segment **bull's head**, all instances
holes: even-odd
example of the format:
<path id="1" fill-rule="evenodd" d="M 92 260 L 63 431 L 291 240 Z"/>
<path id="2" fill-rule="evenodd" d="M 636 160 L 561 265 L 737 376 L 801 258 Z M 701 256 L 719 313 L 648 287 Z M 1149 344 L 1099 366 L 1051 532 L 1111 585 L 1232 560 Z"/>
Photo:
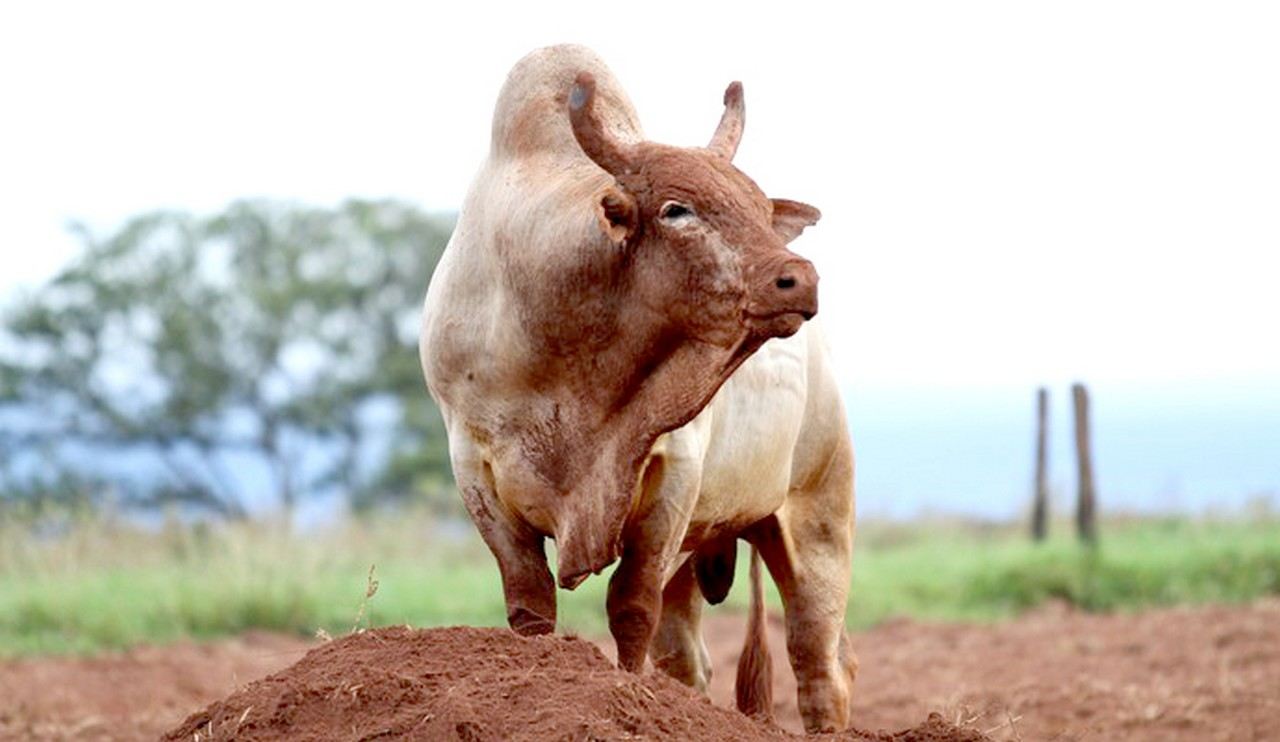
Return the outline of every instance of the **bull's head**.
<path id="1" fill-rule="evenodd" d="M 618 557 L 625 523 L 647 478 L 661 476 L 662 466 L 644 468 L 655 439 L 695 418 L 733 371 L 768 339 L 792 335 L 817 312 L 817 275 L 811 263 L 788 250 L 785 245 L 820 218 L 819 210 L 799 202 L 768 198 L 753 181 L 731 164 L 744 127 L 742 86 L 734 82 L 725 93 L 725 113 L 707 148 L 680 148 L 649 142 L 625 143 L 614 137 L 597 109 L 594 77 L 579 73 L 568 98 L 570 126 L 584 153 L 613 177 L 593 203 L 604 238 L 583 256 L 581 273 L 564 279 L 556 299 L 530 319 L 546 350 L 539 365 L 540 387 L 550 388 L 535 423 L 521 422 L 520 455 L 543 485 L 511 486 L 504 489 L 528 493 L 516 507 L 558 541 L 560 585 L 571 588 Z"/>
<path id="2" fill-rule="evenodd" d="M 643 274 L 634 286 L 693 339 L 726 347 L 737 346 L 752 336 L 757 343 L 769 338 L 789 336 L 817 312 L 817 275 L 811 263 L 788 250 L 786 244 L 819 219 L 821 213 L 814 207 L 794 201 L 767 198 L 751 179 L 731 164 L 745 126 L 742 84 L 735 82 L 724 92 L 725 112 L 707 148 L 679 148 L 648 142 L 624 144 L 612 137 L 595 110 L 595 80 L 589 73 L 580 73 L 568 100 L 573 134 L 588 157 L 615 178 L 615 185 L 600 199 L 599 212 L 603 229 L 616 244 L 635 256 L 635 265 Z"/>

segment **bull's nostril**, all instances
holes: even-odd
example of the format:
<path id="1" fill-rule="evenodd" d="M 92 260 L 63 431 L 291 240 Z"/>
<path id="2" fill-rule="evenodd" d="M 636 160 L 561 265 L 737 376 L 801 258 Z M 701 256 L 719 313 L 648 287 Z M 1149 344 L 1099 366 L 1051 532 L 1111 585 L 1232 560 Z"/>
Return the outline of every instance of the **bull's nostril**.
<path id="1" fill-rule="evenodd" d="M 796 284 L 796 278 L 789 276 L 784 276 L 776 279 L 775 286 L 781 290 L 786 290 L 794 288 Z"/>

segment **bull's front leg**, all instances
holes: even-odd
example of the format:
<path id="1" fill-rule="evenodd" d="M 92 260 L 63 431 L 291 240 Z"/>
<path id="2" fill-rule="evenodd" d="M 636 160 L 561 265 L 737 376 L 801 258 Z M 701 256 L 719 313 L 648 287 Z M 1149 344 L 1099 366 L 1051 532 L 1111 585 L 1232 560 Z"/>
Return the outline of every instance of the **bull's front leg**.
<path id="1" fill-rule="evenodd" d="M 523 635 L 545 634 L 554 632 L 556 621 L 556 604 L 555 583 L 548 566 L 544 549 L 545 538 L 523 523 L 516 521 L 498 501 L 493 479 L 480 457 L 467 456 L 474 449 L 464 446 L 456 446 L 459 450 L 453 457 L 454 473 L 466 507 L 482 538 L 496 559 L 500 570 L 509 625 L 516 632 Z"/>
<path id="2" fill-rule="evenodd" d="M 514 533 L 504 533 L 494 537 L 486 537 L 485 541 L 496 558 L 500 569 L 509 626 L 516 632 L 523 635 L 548 634 L 554 632 L 556 623 L 556 600 L 554 579 L 547 566 L 543 537 Z"/>
<path id="3" fill-rule="evenodd" d="M 678 431 L 662 438 L 643 473 L 641 499 L 624 532 L 622 558 L 610 581 L 607 602 L 610 630 L 616 641 L 619 667 L 634 672 L 642 670 L 663 609 L 663 589 L 669 574 L 676 561 L 697 496 L 701 472 L 697 438 L 686 431 Z"/>

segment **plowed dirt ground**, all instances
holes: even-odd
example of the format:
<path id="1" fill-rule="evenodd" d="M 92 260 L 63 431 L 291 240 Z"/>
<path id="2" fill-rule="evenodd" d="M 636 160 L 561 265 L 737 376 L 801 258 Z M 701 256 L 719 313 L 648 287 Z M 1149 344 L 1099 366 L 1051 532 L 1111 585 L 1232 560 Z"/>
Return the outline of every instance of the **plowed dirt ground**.
<path id="1" fill-rule="evenodd" d="M 1056 606 L 1014 620 L 994 625 L 926 624 L 902 619 L 854 636 L 861 663 L 854 718 L 860 728 L 898 730 L 919 725 L 931 711 L 989 733 L 994 739 L 1031 740 L 1280 740 L 1280 599 L 1245 606 L 1175 608 L 1130 615 L 1090 615 Z M 28 659 L 0 662 L 0 739 L 154 739 L 203 707 L 256 679 L 294 664 L 318 642 L 257 633 L 212 643 L 148 647 L 86 659 Z M 711 698 L 721 707 L 731 704 L 732 676 L 744 630 L 738 617 L 713 614 L 705 625 L 715 673 Z M 798 728 L 793 683 L 786 662 L 780 621 L 771 623 L 778 716 L 788 728 Z M 632 719 L 655 701 L 639 690 L 624 716 L 652 734 L 661 729 Z"/>

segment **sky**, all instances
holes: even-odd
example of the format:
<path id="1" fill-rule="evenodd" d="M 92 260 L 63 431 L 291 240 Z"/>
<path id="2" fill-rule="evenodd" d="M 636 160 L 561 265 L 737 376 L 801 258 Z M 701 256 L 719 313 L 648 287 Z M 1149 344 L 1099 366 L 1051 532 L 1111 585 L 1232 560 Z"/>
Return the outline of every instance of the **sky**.
<path id="1" fill-rule="evenodd" d="M 211 212 L 240 197 L 267 197 L 330 205 L 350 196 L 403 198 L 435 211 L 455 210 L 486 151 L 492 106 L 508 69 L 533 48 L 559 42 L 585 43 L 602 56 L 631 95 L 650 139 L 683 145 L 703 145 L 715 128 L 726 83 L 743 80 L 749 115 L 736 163 L 772 196 L 808 201 L 825 215 L 794 247 L 815 261 L 822 277 L 821 314 L 843 384 L 855 388 L 1022 388 L 1084 379 L 1104 384 L 1265 384 L 1280 378 L 1280 300 L 1280 6 L 1266 3 L 1107 2 L 677 3 L 289 3 L 24 3 L 0 9 L 0 301 L 51 276 L 77 249 L 64 225 L 75 218 L 106 232 L 134 214 L 162 207 Z"/>

